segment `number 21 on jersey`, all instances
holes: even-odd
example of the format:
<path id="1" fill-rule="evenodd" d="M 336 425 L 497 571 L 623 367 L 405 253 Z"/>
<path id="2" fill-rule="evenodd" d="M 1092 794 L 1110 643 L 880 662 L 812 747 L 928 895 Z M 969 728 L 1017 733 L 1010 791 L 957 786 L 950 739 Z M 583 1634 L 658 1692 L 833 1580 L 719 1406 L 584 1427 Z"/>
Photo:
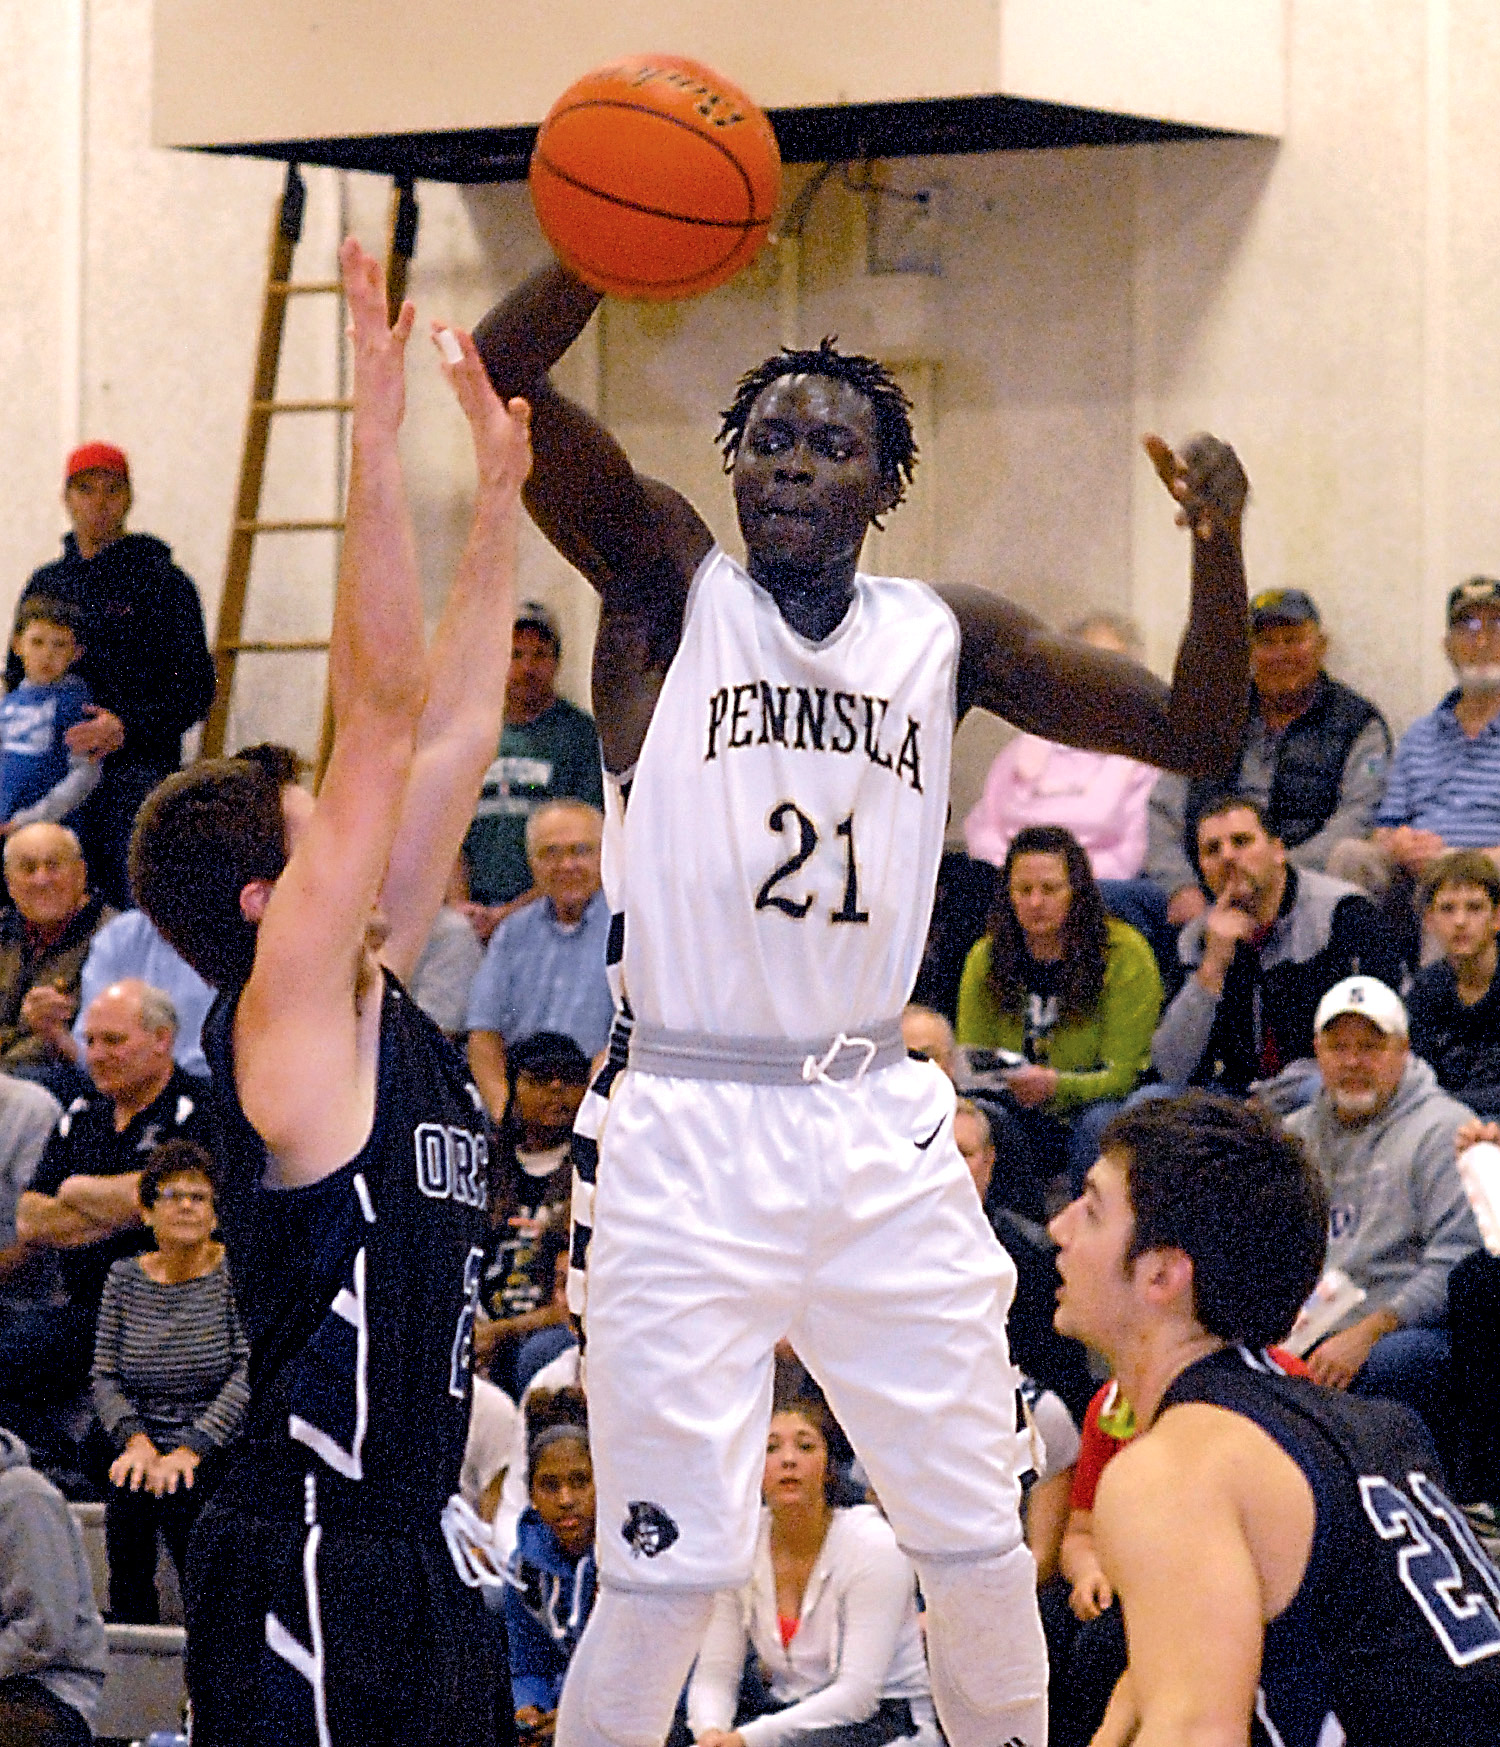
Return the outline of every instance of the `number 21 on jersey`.
<path id="1" fill-rule="evenodd" d="M 758 890 L 754 906 L 756 910 L 776 910 L 796 920 L 806 919 L 816 900 L 812 892 L 798 892 L 803 883 L 795 878 L 816 851 L 821 837 L 817 825 L 797 803 L 785 799 L 772 808 L 767 818 L 767 829 L 778 836 L 785 835 L 796 842 L 794 853 L 774 868 Z M 860 907 L 858 873 L 854 837 L 854 817 L 851 813 L 835 825 L 834 835 L 844 843 L 844 881 L 841 906 L 828 912 L 828 920 L 833 923 L 869 923 L 869 912 Z"/>
<path id="2" fill-rule="evenodd" d="M 1399 1576 L 1454 1664 L 1461 1667 L 1500 1651 L 1500 1570 L 1489 1560 L 1461 1511 L 1423 1473 L 1408 1474 L 1409 1496 L 1383 1476 L 1362 1476 L 1358 1484 L 1366 1513 L 1382 1540 L 1401 1543 L 1398 1553 Z"/>

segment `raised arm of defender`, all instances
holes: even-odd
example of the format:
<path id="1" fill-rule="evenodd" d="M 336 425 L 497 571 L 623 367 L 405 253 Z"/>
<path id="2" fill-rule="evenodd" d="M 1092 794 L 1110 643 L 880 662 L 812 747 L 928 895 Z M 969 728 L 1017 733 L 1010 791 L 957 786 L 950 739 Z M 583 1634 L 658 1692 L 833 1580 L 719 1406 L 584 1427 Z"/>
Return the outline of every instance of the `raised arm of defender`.
<path id="1" fill-rule="evenodd" d="M 432 919 L 499 732 L 508 649 L 519 490 L 527 468 L 526 406 L 497 402 L 471 345 L 459 337 L 462 358 L 447 373 L 473 430 L 480 477 L 473 531 L 433 649 L 434 672 L 425 646 L 421 590 L 398 450 L 404 403 L 404 353 L 413 318 L 409 304 L 388 329 L 380 266 L 350 238 L 340 255 L 353 337 L 354 381 L 348 508 L 329 655 L 335 745 L 315 804 L 302 796 L 288 816 L 286 871 L 261 894 L 255 963 L 235 1017 L 236 1078 L 242 1107 L 274 1155 L 283 1184 L 312 1182 L 343 1165 L 363 1144 L 373 1118 L 380 996 L 373 957 L 378 897 L 392 905 L 390 944 L 401 967 L 415 958 Z"/>

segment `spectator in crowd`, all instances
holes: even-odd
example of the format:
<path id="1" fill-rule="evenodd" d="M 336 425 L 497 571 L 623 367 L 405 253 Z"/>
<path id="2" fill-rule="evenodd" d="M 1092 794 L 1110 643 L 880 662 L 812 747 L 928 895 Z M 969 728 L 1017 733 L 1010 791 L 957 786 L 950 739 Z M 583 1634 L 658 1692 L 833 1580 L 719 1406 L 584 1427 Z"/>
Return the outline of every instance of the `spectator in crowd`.
<path id="1" fill-rule="evenodd" d="M 116 914 L 99 895 L 89 891 L 89 875 L 76 834 L 56 823 L 39 823 L 20 828 L 5 839 L 3 865 L 12 907 L 0 915 L 0 1070 L 42 1080 L 60 1095 L 77 1091 L 71 1057 L 60 1042 L 77 1010 L 81 970 L 96 931 Z"/>
<path id="2" fill-rule="evenodd" d="M 992 762 L 981 797 L 963 821 L 969 855 L 1003 867 L 1014 834 L 1024 826 L 1046 824 L 1065 827 L 1079 840 L 1097 880 L 1133 880 L 1140 871 L 1147 843 L 1146 802 L 1159 773 L 1153 768 L 1119 755 L 1081 751 L 1023 733 L 1007 744 Z M 1068 633 L 1095 647 L 1139 661 L 1142 638 L 1131 621 L 1106 613 L 1096 613 L 1068 627 Z"/>
<path id="3" fill-rule="evenodd" d="M 1324 1087 L 1314 1102 L 1286 1120 L 1322 1174 L 1331 1205 L 1327 1268 L 1341 1270 L 1366 1296 L 1307 1356 L 1312 1378 L 1331 1387 L 1402 1400 L 1421 1414 L 1441 1448 L 1451 1448 L 1447 1399 L 1450 1344 L 1446 1324 L 1448 1276 L 1456 1263 L 1480 1245 L 1478 1229 L 1456 1171 L 1455 1135 L 1473 1114 L 1441 1089 L 1430 1066 L 1409 1053 L 1406 1012 L 1398 995 L 1372 976 L 1354 976 L 1339 983 L 1324 996 L 1315 1015 L 1315 1049 Z"/>
<path id="4" fill-rule="evenodd" d="M 0 1073 L 0 1333 L 13 1320 L 40 1305 L 52 1304 L 61 1291 L 53 1254 L 20 1242 L 17 1235 L 17 1211 L 21 1195 L 30 1187 L 49 1138 L 62 1112 L 59 1102 L 41 1085 Z"/>
<path id="5" fill-rule="evenodd" d="M 599 810 L 603 804 L 599 745 L 592 717 L 556 695 L 555 684 L 560 656 L 560 633 L 556 617 L 547 606 L 533 600 L 522 604 L 515 620 L 505 702 L 505 722 L 496 759 L 487 771 L 475 818 L 465 842 L 474 905 L 470 916 L 485 941 L 497 923 L 531 890 L 535 869 L 526 835 L 527 820 L 547 801 L 573 797 Z"/>
<path id="6" fill-rule="evenodd" d="M 952 1025 L 942 1013 L 913 1002 L 905 1008 L 901 1017 L 902 1039 L 909 1053 L 935 1063 L 958 1085 L 963 1079 L 967 1069 L 957 1045 Z"/>
<path id="7" fill-rule="evenodd" d="M 1250 602 L 1252 702 L 1246 737 L 1235 769 L 1194 781 L 1165 774 L 1151 793 L 1145 872 L 1167 896 L 1169 919 L 1177 928 L 1203 914 L 1208 907 L 1194 863 L 1198 823 L 1206 802 L 1228 790 L 1256 801 L 1269 831 L 1284 845 L 1289 861 L 1299 869 L 1326 872 L 1329 855 L 1340 841 L 1366 837 L 1373 822 L 1391 752 L 1390 731 L 1376 706 L 1323 671 L 1327 642 L 1314 601 L 1300 589 L 1267 589 Z"/>
<path id="8" fill-rule="evenodd" d="M 106 1278 L 114 1262 L 147 1247 L 138 1194 L 140 1173 L 151 1151 L 164 1139 L 181 1137 L 211 1148 L 214 1136 L 203 1082 L 183 1073 L 173 1062 L 176 1016 L 166 995 L 137 981 L 110 985 L 88 1009 L 86 1059 L 95 1090 L 72 1101 L 49 1141 L 30 1188 L 21 1195 L 17 1218 L 18 1236 L 25 1245 L 57 1252 L 67 1302 L 35 1309 L 0 1332 L 0 1421 L 34 1435 L 55 1436 L 52 1411 L 86 1383 L 93 1354 L 95 1322 Z"/>
<path id="9" fill-rule="evenodd" d="M 171 1000 L 179 1021 L 173 1050 L 177 1063 L 189 1074 L 207 1077 L 209 1070 L 201 1045 L 201 1029 L 214 997 L 214 991 L 168 944 L 143 911 L 133 908 L 104 923 L 94 935 L 83 963 L 79 987 L 79 1013 L 68 1036 L 54 1035 L 57 1052 L 81 1063 L 86 1048 L 85 1016 L 95 997 L 111 984 L 134 979 L 164 992 Z"/>
<path id="10" fill-rule="evenodd" d="M 492 1239 L 481 1273 L 479 1317 L 473 1334 L 475 1359 L 488 1364 L 492 1379 L 514 1396 L 517 1392 L 514 1368 L 520 1342 L 542 1328 L 565 1325 L 567 1311 L 556 1287 L 557 1257 L 566 1258 L 569 1199 L 572 1187 L 571 1130 L 589 1078 L 590 1062 L 572 1040 L 558 1033 L 541 1033 L 517 1042 L 509 1059 L 510 1096 L 491 1170 L 490 1196 Z"/>
<path id="11" fill-rule="evenodd" d="M 1449 591 L 1444 650 L 1459 683 L 1428 713 L 1411 724 L 1396 747 L 1375 819 L 1373 845 L 1362 851 L 1358 877 L 1373 890 L 1388 886 L 1386 911 L 1408 931 L 1402 945 L 1414 963 L 1420 949 L 1411 901 L 1428 867 L 1449 849 L 1480 849 L 1500 858 L 1500 579 L 1475 575 Z"/>
<path id="12" fill-rule="evenodd" d="M 203 1148 L 180 1138 L 155 1147 L 140 1175 L 138 1199 L 156 1248 L 114 1263 L 105 1282 L 96 1331 L 92 1373 L 94 1408 L 117 1454 L 110 1470 L 105 1512 L 110 1614 L 117 1621 L 154 1624 L 159 1618 L 155 1578 L 160 1534 L 184 1582 L 188 1537 L 217 1477 L 222 1453 L 241 1429 L 249 1397 L 247 1343 L 241 1330 L 220 1243 L 214 1240 L 213 1159 Z"/>
<path id="13" fill-rule="evenodd" d="M 465 857 L 459 854 L 431 931 L 408 984 L 408 992 L 419 1007 L 454 1041 L 461 1041 L 467 1029 L 467 1010 L 470 991 L 485 950 L 468 916 L 469 885 Z"/>
<path id="14" fill-rule="evenodd" d="M 0 820 L 8 830 L 39 821 L 68 822 L 100 780 L 98 760 L 70 750 L 65 735 L 87 717 L 91 698 L 87 685 L 71 670 L 80 653 L 75 611 L 36 594 L 23 602 L 18 610 L 11 650 L 21 664 L 23 678 L 0 701 Z"/>
<path id="15" fill-rule="evenodd" d="M 503 1564 L 515 1547 L 520 1517 L 529 1504 L 529 1473 L 525 1414 L 533 1398 L 551 1391 L 573 1390 L 580 1387 L 581 1355 L 576 1343 L 566 1348 L 540 1369 L 522 1391 L 518 1405 L 502 1394 L 514 1414 L 509 1444 L 504 1456 L 503 1477 L 491 1527 L 492 1546 L 499 1562 Z"/>
<path id="16" fill-rule="evenodd" d="M 546 803 L 531 816 L 526 829 L 527 846 L 541 898 L 507 919 L 493 934 L 471 989 L 467 1019 L 469 1065 L 496 1121 L 504 1115 L 507 1088 L 506 1049 L 518 1039 L 542 1032 L 564 1033 L 591 1059 L 607 1042 L 614 1009 L 605 967 L 611 914 L 600 883 L 601 814 L 587 803 L 569 800 Z"/>
<path id="17" fill-rule="evenodd" d="M 180 764 L 182 734 L 208 714 L 216 677 L 207 645 L 201 604 L 193 581 L 173 563 L 170 548 L 152 536 L 125 531 L 132 499 L 127 456 L 113 445 L 91 441 L 69 454 L 65 474 L 64 503 L 72 524 L 60 558 L 34 571 L 21 596 L 41 595 L 74 608 L 80 617 L 83 650 L 76 669 L 94 697 L 89 717 L 68 731 L 69 751 L 103 761 L 101 782 L 90 798 L 79 827 L 96 884 L 114 906 L 124 909 L 131 903 L 125 857 L 134 817 L 147 792 Z M 23 677 L 19 659 L 13 652 L 5 672 L 12 689 Z"/>
<path id="18" fill-rule="evenodd" d="M 996 1143 L 1014 1169 L 1029 1168 L 1040 1185 L 1066 1167 L 1075 1191 L 1097 1152 L 1097 1138 L 1123 1098 L 1135 1087 L 1150 1058 L 1152 1033 L 1161 1010 L 1162 988 L 1155 958 L 1139 932 L 1106 915 L 1089 863 L 1076 838 L 1061 826 L 1024 826 L 1011 840 L 986 936 L 972 950 L 961 982 L 956 1031 L 961 1046 L 1007 1050 L 1026 1059 L 1003 1073 L 1004 1090 L 991 1110 Z"/>
<path id="19" fill-rule="evenodd" d="M 744 1589 L 717 1594 L 688 1693 L 688 1720 L 699 1747 L 763 1747 L 814 1741 L 818 1747 L 876 1747 L 904 1737 L 924 1747 L 940 1742 L 915 1606 L 914 1572 L 885 1519 L 870 1504 L 837 1508 L 829 1502 L 829 1424 L 820 1403 L 802 1398 L 778 1401 L 768 1431 L 761 1521 L 750 1582 Z M 747 1645 L 753 1648 L 770 1690 L 762 1713 L 740 1721 L 737 1712 Z"/>
<path id="20" fill-rule="evenodd" d="M 1412 1051 L 1433 1067 L 1440 1085 L 1485 1119 L 1500 1116 L 1500 985 L 1496 985 L 1497 934 L 1500 930 L 1500 867 L 1483 851 L 1459 850 L 1447 852 L 1431 864 L 1421 884 L 1425 925 L 1440 944 L 1443 956 L 1419 971 L 1406 998 Z"/>
<path id="21" fill-rule="evenodd" d="M 61 1492 L 31 1467 L 25 1442 L 8 1430 L 0 1430 L 0 1742 L 27 1747 L 89 1747 L 109 1660 L 104 1628 L 93 1598 L 92 1582 L 80 1530 Z"/>
<path id="22" fill-rule="evenodd" d="M 522 1739 L 532 1743 L 552 1740 L 564 1677 L 593 1605 L 597 1580 L 593 1549 L 595 1533 L 595 1487 L 589 1447 L 586 1404 L 581 1390 L 534 1391 L 525 1413 L 530 1501 L 519 1521 L 516 1544 L 508 1560 L 504 1610 L 517 1727 Z"/>
<path id="23" fill-rule="evenodd" d="M 1209 910 L 1185 926 L 1178 942 L 1181 961 L 1190 973 L 1163 1016 L 1152 1043 L 1152 1062 L 1161 1080 L 1176 1088 L 1196 1084 L 1242 1096 L 1251 1090 L 1282 1114 L 1306 1101 L 1314 1092 L 1313 1017 L 1320 999 L 1339 980 L 1361 971 L 1396 986 L 1401 973 L 1397 944 L 1368 897 L 1348 882 L 1289 865 L 1285 847 L 1268 827 L 1259 804 L 1243 796 L 1226 794 L 1206 800 L 1197 822 L 1197 852 L 1202 876 L 1215 902 Z"/>

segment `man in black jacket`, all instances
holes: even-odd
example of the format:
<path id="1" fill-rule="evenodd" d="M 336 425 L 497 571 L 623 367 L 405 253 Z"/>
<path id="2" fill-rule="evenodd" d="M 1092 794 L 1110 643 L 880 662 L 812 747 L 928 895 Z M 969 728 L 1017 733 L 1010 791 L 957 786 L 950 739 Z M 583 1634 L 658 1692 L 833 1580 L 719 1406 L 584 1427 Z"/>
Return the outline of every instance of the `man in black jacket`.
<path id="1" fill-rule="evenodd" d="M 180 765 L 182 734 L 206 716 L 214 694 L 214 667 L 207 646 L 202 608 L 193 580 L 173 563 L 170 548 L 154 536 L 126 532 L 125 523 L 132 501 L 127 457 L 115 446 L 93 441 L 73 451 L 67 462 L 64 501 L 72 523 L 60 558 L 34 571 L 21 597 L 37 594 L 69 604 L 80 614 L 82 652 L 75 669 L 91 688 L 95 702 L 94 713 L 67 733 L 70 752 L 104 756 L 102 780 L 85 805 L 79 826 L 95 887 L 116 907 L 130 907 L 124 858 L 135 813 L 150 788 Z M 11 688 L 22 678 L 17 656 L 10 655 L 5 673 Z"/>
<path id="2" fill-rule="evenodd" d="M 1197 852 L 1203 880 L 1215 900 L 1204 916 L 1187 924 L 1179 938 L 1179 956 L 1188 976 L 1164 1013 L 1152 1040 L 1152 1062 L 1163 1082 L 1176 1087 L 1195 1085 L 1240 1095 L 1254 1089 L 1262 1101 L 1283 1115 L 1315 1095 L 1318 1083 L 1313 1058 L 1313 1017 L 1324 993 L 1347 976 L 1362 973 L 1399 987 L 1400 961 L 1396 938 L 1363 891 L 1331 876 L 1289 866 L 1284 845 L 1267 826 L 1259 805 L 1245 796 L 1223 795 L 1207 799 L 1197 825 Z"/>
<path id="3" fill-rule="evenodd" d="M 1235 769 L 1192 782 L 1169 774 L 1158 780 L 1150 798 L 1145 873 L 1167 896 L 1169 920 L 1178 928 L 1208 908 L 1195 866 L 1197 823 L 1207 799 L 1226 790 L 1254 798 L 1295 867 L 1325 872 L 1329 854 L 1339 841 L 1367 836 L 1381 795 L 1392 743 L 1389 728 L 1373 704 L 1322 670 L 1328 644 L 1315 603 L 1301 589 L 1267 589 L 1250 602 L 1250 642 L 1253 683 L 1250 718 Z"/>

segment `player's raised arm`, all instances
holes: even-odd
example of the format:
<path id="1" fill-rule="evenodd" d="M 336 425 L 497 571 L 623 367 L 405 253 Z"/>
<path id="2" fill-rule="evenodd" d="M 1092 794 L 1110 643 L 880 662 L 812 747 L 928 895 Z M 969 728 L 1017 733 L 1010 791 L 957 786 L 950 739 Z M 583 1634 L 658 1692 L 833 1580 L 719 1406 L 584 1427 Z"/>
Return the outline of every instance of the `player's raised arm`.
<path id="1" fill-rule="evenodd" d="M 427 695 L 417 732 L 415 755 L 379 905 L 390 929 L 381 958 L 399 977 L 408 978 L 424 946 L 501 732 L 511 642 L 520 493 L 529 468 L 528 405 L 518 398 L 504 404 L 494 392 L 471 338 L 457 329 L 434 329 L 443 371 L 470 425 L 477 467 L 477 491 L 468 539 L 427 657 Z"/>
<path id="2" fill-rule="evenodd" d="M 356 1070 L 356 993 L 367 938 L 410 773 L 427 680 L 420 585 L 397 445 L 404 404 L 404 352 L 414 313 L 405 305 L 395 327 L 387 328 L 381 267 L 351 238 L 342 246 L 341 263 L 353 338 L 354 379 L 348 505 L 328 659 L 335 742 L 320 793 L 302 819 L 289 819 L 287 867 L 263 901 L 254 966 L 236 1014 L 236 1072 L 244 1111 L 277 1157 L 288 1181 L 310 1180 L 343 1163 L 363 1142 L 373 1110 L 373 1082 Z"/>
<path id="3" fill-rule="evenodd" d="M 707 526 L 679 493 L 637 474 L 621 446 L 597 419 L 555 389 L 547 374 L 585 327 L 602 297 L 555 261 L 529 277 L 476 325 L 473 338 L 499 396 L 525 398 L 532 407 L 533 468 L 523 496 L 527 508 L 543 533 L 613 607 L 650 604 L 658 611 L 680 611 L 688 579 L 713 542 Z"/>
<path id="4" fill-rule="evenodd" d="M 1000 597 L 975 587 L 947 587 L 941 591 L 960 619 L 963 641 L 959 686 L 961 709 L 976 703 L 1029 731 L 1069 745 L 1125 755 L 1185 774 L 1212 774 L 1232 767 L 1240 749 L 1249 697 L 1248 608 L 1241 543 L 1241 519 L 1249 485 L 1233 449 L 1213 437 L 1197 436 L 1176 456 L 1158 437 L 1145 439 L 1154 467 L 1180 507 L 1178 521 L 1192 531 L 1192 605 L 1169 688 L 1129 659 L 1053 632 L 1032 615 Z"/>

